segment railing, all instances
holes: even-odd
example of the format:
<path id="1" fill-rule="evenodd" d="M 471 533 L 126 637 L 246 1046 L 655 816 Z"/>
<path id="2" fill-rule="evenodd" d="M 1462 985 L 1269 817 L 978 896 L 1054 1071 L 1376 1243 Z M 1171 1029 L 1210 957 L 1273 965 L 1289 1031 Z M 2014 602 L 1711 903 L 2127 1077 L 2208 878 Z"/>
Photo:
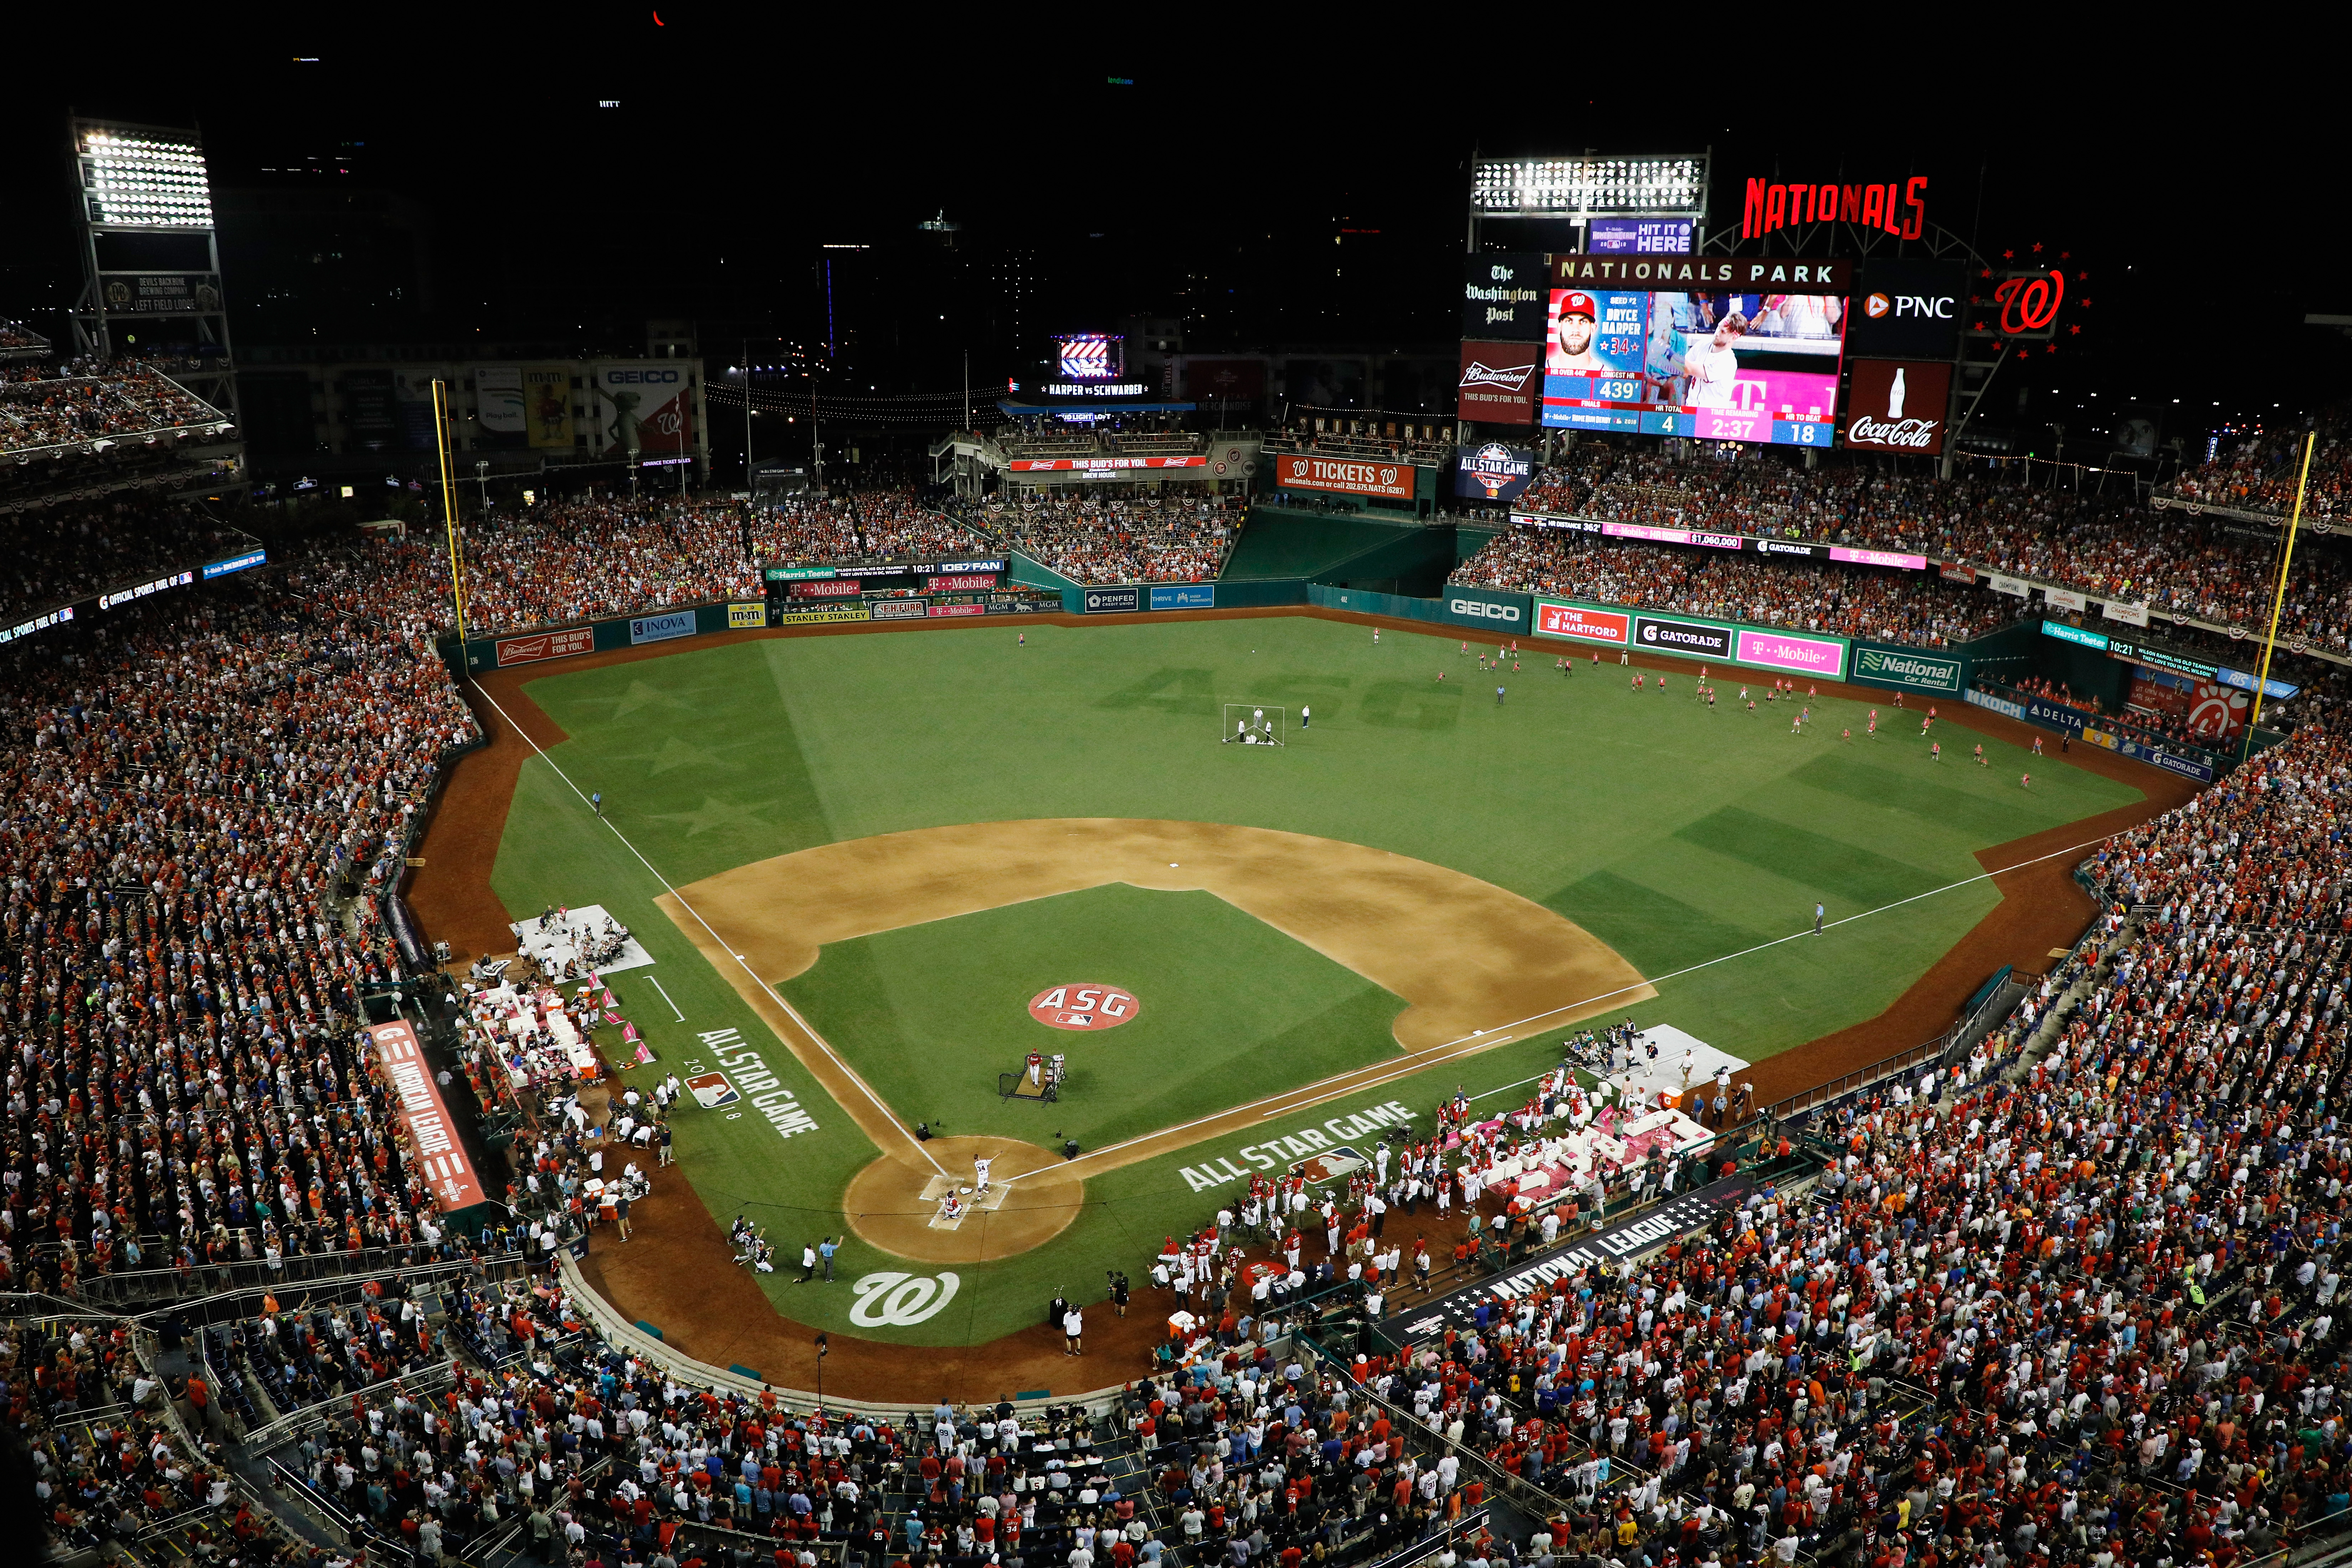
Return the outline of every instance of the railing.
<path id="1" fill-rule="evenodd" d="M 274 1263 L 261 1259 L 194 1263 L 184 1272 L 177 1267 L 118 1271 L 83 1277 L 79 1290 L 95 1305 L 124 1306 L 160 1299 L 174 1306 L 226 1295 L 300 1284 L 369 1277 L 383 1279 L 427 1278 L 454 1269 L 513 1261 L 524 1256 L 521 1247 L 446 1259 L 436 1257 L 420 1261 L 413 1255 L 431 1249 L 424 1243 L 408 1246 L 363 1247 L 360 1250 L 288 1256 Z M 202 1297 L 191 1297 L 191 1289 L 204 1290 Z"/>
<path id="2" fill-rule="evenodd" d="M 2004 986 L 1995 988 L 1973 1011 L 1931 1040 L 1778 1101 L 1765 1110 L 1765 1120 L 1776 1123 L 1884 1082 L 1933 1061 L 1938 1066 L 1950 1065 L 1943 1059 L 1973 1047 L 1980 1034 L 1970 1036 L 1981 1024 L 1987 1032 L 2018 998 L 2006 998 Z M 2043 976 L 2019 974 L 2015 978 L 2038 983 Z"/>
<path id="3" fill-rule="evenodd" d="M 279 1415 L 276 1419 L 248 1430 L 245 1439 L 249 1448 L 262 1451 L 291 1437 L 304 1426 L 351 1406 L 354 1400 L 363 1401 L 398 1387 L 412 1394 L 426 1394 L 457 1376 L 454 1358 L 446 1358 L 423 1369 L 382 1379 L 351 1394 L 331 1396 Z"/>

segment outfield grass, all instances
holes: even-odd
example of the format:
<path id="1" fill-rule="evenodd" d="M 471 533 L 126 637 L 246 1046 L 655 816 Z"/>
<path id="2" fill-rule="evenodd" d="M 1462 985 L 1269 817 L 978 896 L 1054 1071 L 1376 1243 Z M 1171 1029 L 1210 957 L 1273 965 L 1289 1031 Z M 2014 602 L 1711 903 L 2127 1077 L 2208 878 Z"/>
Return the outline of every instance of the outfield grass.
<path id="1" fill-rule="evenodd" d="M 1876 1015 L 1997 902 L 1973 852 L 2136 800 L 2128 786 L 1990 741 L 1985 770 L 1956 753 L 1932 764 L 1914 718 L 1871 741 L 1836 738 L 1863 710 L 1830 701 L 1812 733 L 1791 737 L 1784 710 L 1741 710 L 1730 676 L 1714 712 L 1695 702 L 1688 676 L 1636 696 L 1614 664 L 1560 677 L 1548 647 L 1527 655 L 1504 702 L 1456 642 L 1298 617 L 1070 627 L 1032 626 L 751 641 L 534 679 L 529 693 L 570 736 L 553 759 L 673 884 L 820 843 L 974 821 L 1068 816 L 1199 819 L 1301 832 L 1385 848 L 1486 879 L 1580 922 L 1662 984 L 1637 1021 L 1670 1024 L 1756 1060 Z M 1021 1131 L 993 1093 L 1021 1039 L 1049 1036 L 1095 1058 L 1106 1092 L 1064 1104 L 1099 1141 L 1173 1121 L 1165 1046 L 1201 1057 L 1240 1102 L 1385 1050 L 1396 1001 L 1208 897 L 1103 889 L 836 945 L 790 992 L 897 1108 L 943 1107 L 954 1131 Z M 716 1215 L 765 1214 L 772 1234 L 837 1229 L 840 1185 L 875 1153 L 649 901 L 662 887 L 536 759 L 525 767 L 493 878 L 509 909 L 603 902 L 644 935 L 682 1025 L 640 979 L 619 977 L 630 1014 L 671 1067 L 694 1056 L 699 1031 L 740 1028 L 816 1114 L 821 1131 L 781 1143 L 758 1121 L 680 1117 L 679 1155 Z M 898 1337 L 933 1344 L 986 1339 L 1033 1321 L 1075 1258 L 1131 1261 L 1203 1207 L 1176 1173 L 1181 1153 L 1094 1180 L 1089 1212 L 1039 1253 L 970 1271 L 950 1310 Z M 1064 979 L 1129 984 L 1147 1005 L 1138 1022 L 1092 1039 L 1030 1023 L 1028 996 Z M 1532 1041 L 1381 1089 L 1422 1107 L 1465 1079 L 1474 1091 L 1540 1071 L 1549 1044 Z M 1291 744 L 1280 751 L 1215 744 L 1223 700 L 1276 701 L 1292 709 Z M 1809 925 L 1817 900 L 1833 918 L 1885 909 L 1814 941 L 1711 963 Z M 794 1297 L 794 1316 L 853 1331 L 844 1291 Z M 844 1273 L 908 1266 L 851 1242 Z M 935 996 L 912 983 L 927 964 L 955 978 Z M 1252 1018 L 1253 1003 L 1296 984 L 1274 1017 Z"/>

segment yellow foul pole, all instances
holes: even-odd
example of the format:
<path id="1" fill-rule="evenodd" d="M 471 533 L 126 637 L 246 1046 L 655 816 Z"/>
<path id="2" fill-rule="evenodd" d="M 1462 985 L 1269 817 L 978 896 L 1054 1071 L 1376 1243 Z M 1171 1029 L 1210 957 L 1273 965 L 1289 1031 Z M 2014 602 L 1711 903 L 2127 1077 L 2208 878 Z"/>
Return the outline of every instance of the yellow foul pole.
<path id="1" fill-rule="evenodd" d="M 466 638 L 465 612 L 462 591 L 461 550 L 457 535 L 448 446 L 446 384 L 436 378 L 432 384 L 437 447 L 439 455 L 446 524 L 447 534 L 454 606 L 461 648 Z"/>
<path id="2" fill-rule="evenodd" d="M 2261 668 L 2255 692 L 2255 699 L 2241 760 L 2250 757 L 2254 731 L 2258 726 L 2284 600 L 2284 595 L 2307 481 L 2308 469 L 2315 441 L 2315 431 L 2307 434 L 2305 448 L 2299 474 L 2296 492 L 2284 542 Z"/>

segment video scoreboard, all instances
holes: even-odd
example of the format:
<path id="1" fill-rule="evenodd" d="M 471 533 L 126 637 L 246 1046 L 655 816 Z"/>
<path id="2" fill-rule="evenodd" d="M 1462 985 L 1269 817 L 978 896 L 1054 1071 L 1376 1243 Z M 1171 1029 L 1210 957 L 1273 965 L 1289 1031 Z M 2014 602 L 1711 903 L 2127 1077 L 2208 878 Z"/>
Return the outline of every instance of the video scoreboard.
<path id="1" fill-rule="evenodd" d="M 1540 424 L 1547 427 L 1827 447 L 1833 444 L 1846 303 L 1838 294 L 1818 293 L 1612 288 L 1574 284 L 1549 289 Z"/>

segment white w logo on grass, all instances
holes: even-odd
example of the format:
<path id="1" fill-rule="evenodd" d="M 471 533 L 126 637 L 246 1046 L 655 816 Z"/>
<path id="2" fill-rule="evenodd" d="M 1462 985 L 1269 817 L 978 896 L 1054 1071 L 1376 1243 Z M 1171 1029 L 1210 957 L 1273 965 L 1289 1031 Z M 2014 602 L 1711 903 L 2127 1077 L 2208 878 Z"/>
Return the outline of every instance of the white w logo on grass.
<path id="1" fill-rule="evenodd" d="M 853 1284 L 853 1293 L 859 1299 L 849 1313 L 852 1322 L 864 1327 L 915 1326 L 936 1315 L 955 1297 L 961 1282 L 958 1274 L 941 1271 L 937 1277 L 911 1276 L 903 1272 L 887 1271 L 864 1276 Z"/>

